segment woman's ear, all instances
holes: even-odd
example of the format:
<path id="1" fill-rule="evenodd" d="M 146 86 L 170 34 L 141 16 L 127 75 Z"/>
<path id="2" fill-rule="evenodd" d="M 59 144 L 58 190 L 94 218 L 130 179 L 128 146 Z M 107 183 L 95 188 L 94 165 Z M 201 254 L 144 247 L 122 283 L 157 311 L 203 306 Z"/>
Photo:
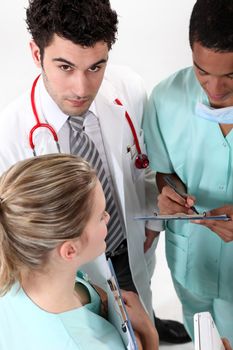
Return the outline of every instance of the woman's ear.
<path id="1" fill-rule="evenodd" d="M 39 48 L 35 42 L 35 41 L 32 40 L 30 43 L 30 47 L 33 60 L 37 67 L 40 68 L 42 67 L 41 57 L 40 53 L 40 49 Z"/>
<path id="2" fill-rule="evenodd" d="M 66 241 L 59 247 L 59 253 L 62 258 L 67 261 L 71 261 L 79 256 L 81 250 L 80 248 L 80 244 L 79 239 L 74 240 Z"/>

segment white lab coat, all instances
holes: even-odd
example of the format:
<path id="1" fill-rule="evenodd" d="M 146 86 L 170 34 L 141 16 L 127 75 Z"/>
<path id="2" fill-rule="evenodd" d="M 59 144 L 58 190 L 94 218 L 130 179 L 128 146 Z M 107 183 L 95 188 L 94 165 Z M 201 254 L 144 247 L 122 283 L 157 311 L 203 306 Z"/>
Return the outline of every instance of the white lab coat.
<path id="1" fill-rule="evenodd" d="M 146 94 L 141 79 L 134 73 L 126 67 L 109 66 L 106 70 L 104 79 L 95 100 L 96 111 L 99 117 L 105 149 L 114 186 L 117 193 L 125 224 L 128 244 L 129 258 L 132 275 L 135 284 L 142 301 L 152 318 L 152 298 L 150 286 L 150 282 L 154 269 L 156 240 L 150 250 L 144 255 L 143 246 L 145 238 L 144 222 L 136 221 L 132 217 L 145 214 L 145 171 L 136 169 L 132 157 L 132 152 L 127 151 L 128 146 L 135 149 L 133 136 L 125 117 L 125 111 L 127 110 L 132 120 L 138 136 L 141 148 L 145 151 L 141 124 L 143 111 L 146 100 Z M 32 157 L 32 151 L 29 145 L 28 136 L 31 129 L 35 124 L 35 118 L 32 112 L 30 101 L 30 91 L 13 103 L 0 114 L 0 173 L 19 160 Z M 36 141 L 42 144 L 40 154 L 57 152 L 53 139 L 43 129 L 39 132 L 41 139 Z M 44 102 L 36 95 L 37 110 L 40 112 L 40 103 Z M 118 97 L 124 106 L 117 105 L 113 102 Z M 151 215 L 156 202 L 152 202 L 149 211 Z M 154 228 L 160 231 L 160 227 L 156 221 Z M 154 190 L 152 185 L 150 192 Z"/>

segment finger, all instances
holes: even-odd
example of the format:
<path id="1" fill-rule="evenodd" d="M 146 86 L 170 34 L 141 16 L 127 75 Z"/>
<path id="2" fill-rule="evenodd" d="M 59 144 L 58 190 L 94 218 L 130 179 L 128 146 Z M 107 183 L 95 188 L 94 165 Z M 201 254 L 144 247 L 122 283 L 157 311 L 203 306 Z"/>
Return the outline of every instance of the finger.
<path id="1" fill-rule="evenodd" d="M 185 213 L 185 214 L 194 213 L 191 211 L 190 213 L 189 209 L 190 209 L 189 205 L 187 205 L 186 198 L 183 198 L 178 194 L 171 188 L 167 186 L 166 185 L 163 189 L 162 193 L 158 196 L 158 205 L 160 212 L 160 214 L 168 214 Z"/>
<path id="2" fill-rule="evenodd" d="M 226 232 L 224 233 L 228 232 L 229 234 L 233 234 L 233 222 L 231 221 L 223 221 L 207 220 L 200 220 L 200 223 L 209 228 L 215 232 L 220 232 L 218 233 Z M 203 223 L 201 222 L 203 221 Z"/>
<path id="3" fill-rule="evenodd" d="M 195 197 L 193 196 L 188 195 L 186 199 L 186 205 L 190 207 L 194 205 L 195 203 Z"/>
<path id="4" fill-rule="evenodd" d="M 232 350 L 232 349 L 229 342 L 226 338 L 222 338 L 222 341 L 226 350 Z"/>
<path id="5" fill-rule="evenodd" d="M 201 224 L 207 227 L 212 229 L 216 229 L 223 230 L 227 228 L 228 229 L 233 229 L 232 225 L 233 224 L 229 225 L 229 222 L 224 221 L 208 220 L 193 220 L 192 222 L 194 223 Z"/>
<path id="6" fill-rule="evenodd" d="M 213 230 L 212 231 L 216 234 L 226 243 L 228 243 L 233 241 L 233 235 L 232 231 L 222 230 L 221 232 Z"/>
<path id="7" fill-rule="evenodd" d="M 189 208 L 191 207 L 188 207 L 188 213 L 189 215 L 193 215 L 197 213 L 196 210 L 197 209 L 191 209 L 194 207 Z"/>
<path id="8" fill-rule="evenodd" d="M 228 215 L 233 221 L 233 206 L 231 205 L 227 205 L 219 208 L 216 208 L 211 210 L 206 214 L 210 215 L 219 215 L 224 214 Z"/>
<path id="9" fill-rule="evenodd" d="M 166 197 L 170 199 L 173 202 L 180 204 L 181 206 L 185 206 L 186 202 L 186 198 L 184 198 L 173 190 L 172 188 L 168 186 L 164 186 L 162 190 L 161 195 Z"/>
<path id="10" fill-rule="evenodd" d="M 185 206 L 171 200 L 166 197 L 161 196 L 158 200 L 158 206 L 160 214 L 170 214 L 183 213 L 188 214 L 190 209 L 186 207 Z"/>
<path id="11" fill-rule="evenodd" d="M 221 228 L 219 225 L 212 223 L 208 222 L 208 220 L 195 220 L 191 222 L 193 223 L 202 225 L 208 228 L 216 234 L 222 239 L 226 242 L 229 242 L 233 240 L 233 229 L 224 227 L 221 224 Z"/>

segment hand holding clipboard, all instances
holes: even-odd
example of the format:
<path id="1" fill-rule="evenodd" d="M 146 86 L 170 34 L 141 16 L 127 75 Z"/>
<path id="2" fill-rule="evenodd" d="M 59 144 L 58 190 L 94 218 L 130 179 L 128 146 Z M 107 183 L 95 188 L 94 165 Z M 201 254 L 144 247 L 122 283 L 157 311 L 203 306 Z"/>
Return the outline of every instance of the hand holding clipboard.
<path id="1" fill-rule="evenodd" d="M 128 310 L 133 321 L 139 340 L 144 342 L 145 349 L 158 349 L 158 336 L 154 326 L 141 303 L 138 296 L 134 293 L 120 290 L 114 270 L 110 259 L 106 260 L 105 254 L 103 254 L 94 261 L 82 267 L 82 269 L 88 276 L 89 281 L 103 289 L 107 293 L 108 313 L 108 319 L 115 327 L 118 331 L 127 350 L 138 350 L 138 346 L 132 325 L 127 311 Z M 127 306 L 127 310 L 126 310 L 125 302 Z"/>

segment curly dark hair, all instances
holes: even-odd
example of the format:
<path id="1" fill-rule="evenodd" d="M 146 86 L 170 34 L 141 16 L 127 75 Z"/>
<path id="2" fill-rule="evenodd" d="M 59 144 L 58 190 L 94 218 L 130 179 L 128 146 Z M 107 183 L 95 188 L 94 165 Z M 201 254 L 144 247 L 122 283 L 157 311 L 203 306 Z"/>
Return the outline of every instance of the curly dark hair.
<path id="1" fill-rule="evenodd" d="M 100 41 L 106 42 L 110 50 L 116 39 L 118 21 L 116 12 L 111 9 L 109 0 L 29 0 L 29 5 L 26 11 L 26 17 L 27 29 L 31 34 L 33 39 L 40 49 L 42 56 L 45 49 L 52 41 L 54 34 L 71 41 L 76 44 L 89 47 Z"/>
<path id="2" fill-rule="evenodd" d="M 191 16 L 189 30 L 189 40 L 192 49 L 194 42 L 199 42 L 203 46 L 207 48 L 211 49 L 217 52 L 233 52 L 233 0 L 197 0 L 194 6 Z"/>

